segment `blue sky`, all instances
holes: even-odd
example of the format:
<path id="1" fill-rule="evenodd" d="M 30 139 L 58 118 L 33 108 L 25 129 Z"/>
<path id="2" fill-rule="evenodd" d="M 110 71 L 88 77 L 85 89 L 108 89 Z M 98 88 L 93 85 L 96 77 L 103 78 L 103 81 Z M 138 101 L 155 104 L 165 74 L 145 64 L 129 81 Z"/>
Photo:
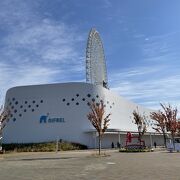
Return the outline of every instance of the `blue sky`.
<path id="1" fill-rule="evenodd" d="M 21 85 L 52 83 L 72 81 L 85 81 L 85 52 L 87 37 L 91 27 L 96 27 L 100 34 L 104 45 L 110 89 L 123 96 L 135 102 L 150 108 L 159 108 L 159 102 L 170 102 L 177 106 L 180 104 L 180 13 L 180 0 L 174 0 L 172 1 L 166 0 L 84 0 L 0 0 L 0 88 L 0 102 L 3 103 L 6 90 L 11 87 Z"/>

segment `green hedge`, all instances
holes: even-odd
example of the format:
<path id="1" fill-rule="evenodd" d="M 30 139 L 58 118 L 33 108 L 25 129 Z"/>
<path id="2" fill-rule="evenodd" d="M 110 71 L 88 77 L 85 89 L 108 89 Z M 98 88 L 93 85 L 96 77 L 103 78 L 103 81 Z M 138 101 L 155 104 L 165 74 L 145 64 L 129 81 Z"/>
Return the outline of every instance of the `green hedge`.
<path id="1" fill-rule="evenodd" d="M 152 150 L 150 149 L 120 149 L 119 152 L 125 152 L 129 153 L 140 152 L 152 152 Z"/>
<path id="2" fill-rule="evenodd" d="M 27 152 L 47 152 L 56 151 L 56 142 L 44 142 L 42 143 L 21 143 L 4 144 L 2 145 L 3 149 L 3 150 L 8 151 Z M 59 152 L 60 150 L 64 151 L 71 150 L 78 150 L 87 149 L 87 147 L 88 146 L 77 143 L 62 141 L 64 142 L 59 143 L 58 146 L 58 148 Z"/>

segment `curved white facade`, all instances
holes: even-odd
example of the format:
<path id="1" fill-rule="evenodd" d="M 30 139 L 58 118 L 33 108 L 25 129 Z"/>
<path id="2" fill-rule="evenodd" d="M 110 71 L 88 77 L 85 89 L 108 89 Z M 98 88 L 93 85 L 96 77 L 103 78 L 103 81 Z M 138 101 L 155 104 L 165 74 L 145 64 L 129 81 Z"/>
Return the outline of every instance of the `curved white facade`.
<path id="1" fill-rule="evenodd" d="M 88 103 L 94 101 L 98 103 L 102 99 L 106 106 L 106 113 L 112 113 L 109 129 L 118 129 L 119 132 L 137 131 L 136 125 L 132 123 L 132 118 L 131 118 L 133 110 L 137 108 L 137 105 L 121 97 L 114 94 L 109 90 L 100 86 L 84 83 L 62 83 L 58 84 L 37 85 L 16 87 L 9 89 L 6 95 L 6 101 L 5 106 L 8 106 L 11 110 L 12 116 L 5 129 L 3 135 L 4 139 L 4 143 L 19 143 L 42 142 L 53 141 L 57 139 L 61 139 L 73 142 L 78 142 L 86 145 L 89 147 L 95 147 L 95 138 L 92 132 L 94 129 L 93 127 L 87 118 L 87 115 L 90 110 Z M 112 133 L 108 135 L 108 132 L 105 136 L 104 147 L 109 147 L 112 141 L 117 142 L 118 140 L 118 136 Z M 138 106 L 140 112 L 145 112 L 148 117 L 150 110 Z M 152 131 L 152 129 L 148 129 L 148 131 Z"/>

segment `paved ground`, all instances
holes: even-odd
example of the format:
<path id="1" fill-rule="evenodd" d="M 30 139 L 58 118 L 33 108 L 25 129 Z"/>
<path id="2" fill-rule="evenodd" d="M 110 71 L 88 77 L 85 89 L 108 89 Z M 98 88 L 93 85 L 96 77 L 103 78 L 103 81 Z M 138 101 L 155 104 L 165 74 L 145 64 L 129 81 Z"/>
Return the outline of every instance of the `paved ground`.
<path id="1" fill-rule="evenodd" d="M 149 153 L 120 153 L 116 151 L 105 151 L 108 156 L 104 157 L 97 157 L 94 151 L 80 151 L 76 152 L 70 151 L 72 152 L 45 153 L 19 153 L 14 154 L 0 155 L 0 180 L 57 180 L 78 180 L 82 179 L 87 180 L 87 179 L 94 180 L 109 180 L 113 179 L 124 180 L 140 180 L 144 179 L 149 180 L 180 180 L 180 153 L 155 152 Z"/>

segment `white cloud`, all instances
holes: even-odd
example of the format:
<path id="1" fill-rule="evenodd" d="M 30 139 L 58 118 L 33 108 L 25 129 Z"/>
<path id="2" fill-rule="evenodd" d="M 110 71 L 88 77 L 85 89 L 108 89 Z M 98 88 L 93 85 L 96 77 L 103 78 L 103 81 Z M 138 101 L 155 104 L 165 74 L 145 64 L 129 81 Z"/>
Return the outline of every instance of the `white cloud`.
<path id="1" fill-rule="evenodd" d="M 103 6 L 104 8 L 108 8 L 112 7 L 112 4 L 110 0 L 103 0 Z"/>
<path id="2" fill-rule="evenodd" d="M 178 88 L 179 86 L 180 88 L 180 74 L 167 74 L 163 76 L 158 76 L 158 74 L 162 71 L 166 70 L 169 67 L 163 66 L 158 66 L 154 65 L 147 68 L 139 67 L 135 68 L 135 70 L 129 69 L 124 70 L 122 73 L 113 73 L 110 77 L 111 89 L 116 92 L 120 95 L 124 96 L 133 101 L 140 104 L 153 109 L 155 108 L 156 109 L 160 107 L 159 104 L 161 102 L 165 103 L 170 102 L 174 104 L 174 105 L 178 105 L 179 104 L 180 96 L 180 92 Z"/>
<path id="3" fill-rule="evenodd" d="M 0 23 L 3 28 L 5 33 L 0 45 L 0 80 L 1 92 L 0 103 L 2 103 L 6 90 L 12 86 L 47 83 L 66 81 L 67 80 L 71 81 L 74 73 L 77 79 L 82 79 L 81 75 L 84 67 L 82 54 L 79 54 L 78 48 L 78 44 L 84 40 L 84 36 L 80 35 L 77 28 L 73 26 L 70 26 L 61 21 L 56 21 L 42 17 L 36 12 L 36 8 L 38 8 L 38 1 L 31 3 L 31 1 L 12 1 L 8 0 L 4 2 L 0 2 L 0 17 L 2 20 Z M 69 69 L 67 73 L 67 68 Z"/>
<path id="4" fill-rule="evenodd" d="M 161 63 L 169 61 L 175 61 L 180 54 L 179 53 L 179 45 L 180 45 L 178 40 L 177 37 L 179 37 L 180 33 L 180 31 L 175 31 L 177 32 L 173 32 L 161 35 L 153 36 L 149 37 L 148 40 L 145 41 L 141 48 L 142 48 L 143 57 L 145 61 L 161 61 Z"/>
<path id="5" fill-rule="evenodd" d="M 136 67 L 125 69 L 121 69 L 117 72 L 110 73 L 110 78 L 111 89 L 115 91 L 120 95 L 124 96 L 137 103 L 139 103 L 148 107 L 156 109 L 160 107 L 159 104 L 161 102 L 170 102 L 175 105 L 180 104 L 180 92 L 178 88 L 180 86 L 179 57 L 180 55 L 178 47 L 180 46 L 178 37 L 180 32 L 178 31 L 169 33 L 155 36 L 148 36 L 147 39 L 145 35 L 135 31 L 134 37 L 135 43 L 138 38 L 138 48 L 141 53 L 140 59 L 135 62 L 137 62 Z"/>
<path id="6" fill-rule="evenodd" d="M 13 33 L 9 34 L 4 41 L 4 45 L 6 46 L 6 49 L 12 51 L 21 55 L 24 54 L 29 55 L 38 56 L 39 60 L 39 61 L 50 62 L 56 62 L 61 63 L 66 61 L 69 60 L 73 61 L 75 59 L 80 57 L 77 56 L 79 56 L 76 51 L 76 43 L 80 42 L 84 39 L 79 35 L 75 33 L 77 32 L 73 32 L 73 29 L 62 23 L 58 23 L 51 20 L 45 20 L 41 21 L 37 23 L 32 24 L 31 27 L 28 27 L 28 24 L 20 30 L 17 26 Z M 22 58 L 21 62 L 24 60 Z"/>
<path id="7" fill-rule="evenodd" d="M 53 68 L 34 65 L 28 64 L 22 64 L 18 66 L 18 69 L 11 65 L 7 63 L 0 63 L 0 70 L 1 68 L 0 75 L 0 81 L 2 94 L 4 95 L 6 90 L 14 86 L 24 85 L 41 84 L 51 82 L 53 82 L 54 76 L 55 76 L 60 73 L 59 70 Z M 0 97 L 1 103 L 4 99 L 4 96 L 2 96 Z"/>

